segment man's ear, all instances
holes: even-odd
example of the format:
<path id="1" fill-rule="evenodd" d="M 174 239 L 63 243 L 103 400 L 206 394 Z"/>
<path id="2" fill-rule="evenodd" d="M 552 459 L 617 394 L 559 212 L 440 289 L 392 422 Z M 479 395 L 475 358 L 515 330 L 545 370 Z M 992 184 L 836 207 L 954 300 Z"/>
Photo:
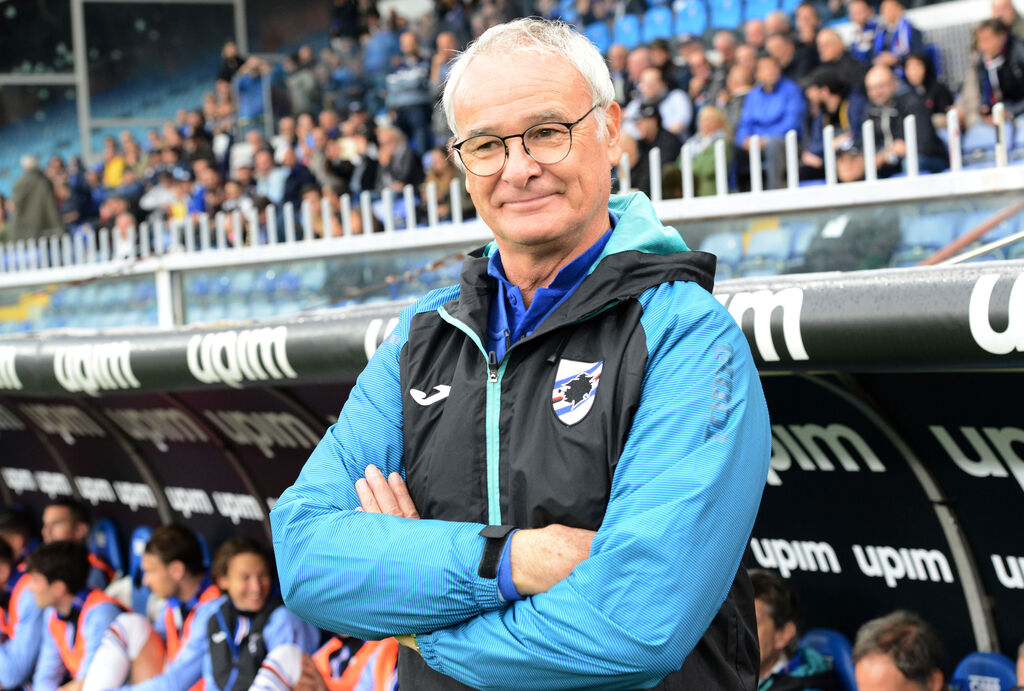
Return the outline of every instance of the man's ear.
<path id="1" fill-rule="evenodd" d="M 169 573 L 175 581 L 180 581 L 184 578 L 186 571 L 184 563 L 180 560 L 173 560 L 167 567 Z"/>
<path id="2" fill-rule="evenodd" d="M 621 108 L 617 102 L 612 101 L 606 109 L 605 128 L 604 134 L 608 152 L 608 162 L 610 166 L 618 165 L 622 152 L 622 143 L 620 138 L 621 132 Z"/>
<path id="3" fill-rule="evenodd" d="M 74 536 L 76 541 L 84 541 L 88 535 L 90 527 L 88 524 L 79 522 L 75 524 L 74 531 Z"/>
<path id="4" fill-rule="evenodd" d="M 935 669 L 929 677 L 926 685 L 927 691 L 941 691 L 944 687 L 944 675 L 940 669 Z"/>
<path id="5" fill-rule="evenodd" d="M 777 650 L 785 650 L 796 635 L 797 632 L 795 622 L 789 621 L 780 629 L 776 631 L 774 643 Z"/>

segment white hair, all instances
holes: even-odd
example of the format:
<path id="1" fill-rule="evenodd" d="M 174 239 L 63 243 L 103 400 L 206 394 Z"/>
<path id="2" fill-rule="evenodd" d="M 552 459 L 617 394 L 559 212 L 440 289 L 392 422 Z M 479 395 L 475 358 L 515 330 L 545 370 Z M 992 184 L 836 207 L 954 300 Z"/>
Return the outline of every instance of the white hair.
<path id="1" fill-rule="evenodd" d="M 21 168 L 25 171 L 29 171 L 37 169 L 39 165 L 39 161 L 38 157 L 32 154 L 25 154 L 20 159 Z"/>
<path id="2" fill-rule="evenodd" d="M 497 54 L 508 54 L 521 51 L 537 53 L 568 61 L 582 76 L 595 106 L 594 116 L 599 125 L 599 132 L 604 136 L 605 110 L 614 98 L 614 90 L 608 68 L 601 54 L 591 41 L 563 22 L 530 18 L 522 18 L 490 28 L 458 56 L 451 69 L 444 88 L 442 103 L 449 129 L 458 136 L 454 113 L 454 95 L 460 80 L 471 61 L 476 57 Z M 502 88 L 499 81 L 493 88 Z"/>

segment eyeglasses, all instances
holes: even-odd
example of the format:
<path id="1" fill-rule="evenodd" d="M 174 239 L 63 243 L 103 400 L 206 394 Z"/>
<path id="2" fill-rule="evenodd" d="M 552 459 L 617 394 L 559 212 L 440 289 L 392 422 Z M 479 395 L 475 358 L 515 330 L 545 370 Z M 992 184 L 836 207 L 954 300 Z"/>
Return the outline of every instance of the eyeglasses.
<path id="1" fill-rule="evenodd" d="M 504 167 L 509 155 L 507 140 L 521 137 L 525 153 L 542 165 L 550 165 L 560 162 L 568 156 L 572 145 L 572 129 L 597 108 L 596 104 L 575 122 L 547 122 L 534 125 L 522 133 L 500 137 L 496 135 L 479 135 L 468 138 L 452 146 L 458 153 L 466 169 L 475 175 L 483 177 L 494 175 L 500 172 Z"/>

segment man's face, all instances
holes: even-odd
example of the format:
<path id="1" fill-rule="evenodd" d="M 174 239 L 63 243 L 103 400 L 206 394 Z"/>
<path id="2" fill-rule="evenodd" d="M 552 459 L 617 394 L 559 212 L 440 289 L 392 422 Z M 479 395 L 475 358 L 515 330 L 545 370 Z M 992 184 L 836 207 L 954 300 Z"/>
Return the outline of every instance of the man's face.
<path id="1" fill-rule="evenodd" d="M 771 88 L 778 82 L 782 72 L 774 59 L 769 59 L 763 58 L 758 61 L 756 77 L 758 82 L 763 86 Z"/>
<path id="2" fill-rule="evenodd" d="M 42 537 L 44 543 L 59 541 L 79 541 L 83 540 L 88 529 L 86 525 L 74 522 L 70 510 L 64 506 L 49 506 L 44 509 L 42 520 Z"/>
<path id="3" fill-rule="evenodd" d="M 627 71 L 631 79 L 635 81 L 639 80 L 641 73 L 652 65 L 649 49 L 641 47 L 635 49 L 627 55 Z"/>
<path id="4" fill-rule="evenodd" d="M 595 241 L 608 225 L 607 204 L 610 191 L 610 166 L 618 162 L 621 152 L 619 137 L 620 109 L 614 102 L 607 107 L 603 136 L 593 112 L 572 129 L 572 148 L 565 159 L 552 165 L 540 165 L 525 153 L 520 138 L 507 141 L 509 155 L 503 170 L 492 176 L 482 177 L 467 173 L 467 188 L 481 217 L 492 230 L 502 252 L 574 248 L 591 236 Z M 549 121 L 574 122 L 594 104 L 581 74 L 565 60 L 553 60 L 550 55 L 518 52 L 508 55 L 479 56 L 469 64 L 455 92 L 455 119 L 460 140 L 472 134 L 487 133 L 501 136 L 520 133 L 534 125 Z M 501 91 L 488 88 L 496 74 L 506 76 Z"/>
<path id="5" fill-rule="evenodd" d="M 220 579 L 218 585 L 228 594 L 237 609 L 253 613 L 262 609 L 269 595 L 271 587 L 271 575 L 267 563 L 260 555 L 251 553 L 243 553 L 237 555 L 230 560 L 226 575 Z"/>
<path id="6" fill-rule="evenodd" d="M 814 8 L 808 5 L 799 5 L 795 11 L 795 21 L 798 29 L 801 35 L 811 35 L 816 32 L 820 23 L 818 15 Z"/>
<path id="7" fill-rule="evenodd" d="M 625 70 L 628 53 L 628 51 L 626 47 L 617 43 L 610 48 L 608 54 L 609 66 L 612 71 L 620 71 Z"/>
<path id="8" fill-rule="evenodd" d="M 1011 0 L 992 0 L 992 13 L 993 17 L 999 19 L 1007 26 L 1011 26 L 1017 18 L 1017 14 Z"/>
<path id="9" fill-rule="evenodd" d="M 415 56 L 418 52 L 418 40 L 416 34 L 409 32 L 405 32 L 400 37 L 400 48 L 403 54 L 407 56 Z"/>
<path id="10" fill-rule="evenodd" d="M 782 36 L 774 35 L 768 39 L 766 46 L 766 52 L 774 57 L 783 65 L 788 65 L 791 60 L 795 51 L 794 46 Z"/>
<path id="11" fill-rule="evenodd" d="M 783 629 L 776 626 L 771 615 L 771 608 L 759 599 L 755 599 L 755 611 L 760 651 L 761 675 L 765 676 L 778 659 L 795 634 L 795 627 L 788 623 Z"/>
<path id="12" fill-rule="evenodd" d="M 61 580 L 51 584 L 42 573 L 36 572 L 30 572 L 30 578 L 28 586 L 34 597 L 37 605 L 40 609 L 55 605 L 58 598 L 66 592 L 66 588 Z"/>
<path id="13" fill-rule="evenodd" d="M 819 55 L 822 62 L 834 62 L 841 58 L 844 51 L 844 46 L 842 40 L 837 33 L 830 30 L 824 30 L 819 33 L 816 41 Z"/>
<path id="14" fill-rule="evenodd" d="M 642 74 L 638 86 L 639 90 L 646 102 L 654 101 L 661 95 L 665 87 L 660 71 L 656 68 L 647 68 Z"/>
<path id="15" fill-rule="evenodd" d="M 891 26 L 895 25 L 900 19 L 903 13 L 903 8 L 901 4 L 895 0 L 883 0 L 880 7 L 880 13 L 884 21 Z"/>
<path id="16" fill-rule="evenodd" d="M 977 30 L 976 35 L 978 50 L 982 53 L 984 57 L 990 59 L 996 56 L 1002 51 L 1006 38 L 1005 34 L 998 33 L 987 28 Z"/>
<path id="17" fill-rule="evenodd" d="M 141 561 L 141 566 L 143 574 L 142 583 L 152 591 L 157 597 L 166 599 L 178 595 L 178 590 L 184 568 L 180 561 L 174 561 L 169 565 L 164 563 L 158 556 L 144 552 Z"/>
<path id="18" fill-rule="evenodd" d="M 763 21 L 758 19 L 753 19 L 748 21 L 745 27 L 745 39 L 746 43 L 752 46 L 763 46 L 765 39 L 765 26 Z"/>
<path id="19" fill-rule="evenodd" d="M 855 676 L 859 691 L 938 691 L 942 686 L 943 679 L 940 671 L 936 670 L 922 690 L 922 686 L 908 679 L 898 668 L 890 656 L 883 653 L 873 653 L 859 660 L 855 667 Z"/>
<path id="20" fill-rule="evenodd" d="M 852 22 L 860 27 L 864 27 L 871 18 L 872 12 L 870 5 L 866 2 L 858 0 L 849 4 L 848 12 Z"/>
<path id="21" fill-rule="evenodd" d="M 877 105 L 883 105 L 889 101 L 895 92 L 896 86 L 895 80 L 890 72 L 886 71 L 879 71 L 872 69 L 865 78 L 865 87 L 870 101 Z"/>

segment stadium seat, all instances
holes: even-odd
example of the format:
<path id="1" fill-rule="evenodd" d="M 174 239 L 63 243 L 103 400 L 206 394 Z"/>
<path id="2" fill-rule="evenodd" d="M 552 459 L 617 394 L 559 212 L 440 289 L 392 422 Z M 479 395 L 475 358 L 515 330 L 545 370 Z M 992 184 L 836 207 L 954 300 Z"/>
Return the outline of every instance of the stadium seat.
<path id="1" fill-rule="evenodd" d="M 654 6 L 645 13 L 643 23 L 643 42 L 648 43 L 656 39 L 672 39 L 673 18 L 671 9 L 665 6 Z"/>
<path id="2" fill-rule="evenodd" d="M 108 563 L 118 573 L 126 573 L 125 564 L 120 547 L 120 543 L 116 527 L 113 521 L 107 518 L 100 518 L 95 521 L 87 538 L 87 545 L 88 549 Z"/>
<path id="3" fill-rule="evenodd" d="M 976 155 L 980 153 L 993 153 L 996 142 L 996 131 L 994 126 L 981 123 L 977 123 L 962 134 L 961 143 L 962 152 L 967 156 Z"/>
<path id="4" fill-rule="evenodd" d="M 742 237 L 740 233 L 734 232 L 720 232 L 706 236 L 699 249 L 717 256 L 719 269 L 727 268 L 730 277 L 742 258 Z"/>
<path id="5" fill-rule="evenodd" d="M 974 652 L 967 655 L 957 666 L 953 673 L 950 683 L 951 688 L 957 691 L 974 691 L 981 689 L 988 691 L 1007 691 L 1017 685 L 1015 664 L 1011 659 L 1001 654 L 989 652 Z"/>
<path id="6" fill-rule="evenodd" d="M 200 533 L 196 533 L 201 549 L 204 569 L 209 570 L 212 564 L 212 559 L 209 545 L 205 537 Z"/>
<path id="7" fill-rule="evenodd" d="M 704 3 L 700 0 L 686 0 L 675 5 L 674 35 L 679 36 L 687 34 L 699 36 L 706 31 L 708 24 L 707 12 Z"/>
<path id="8" fill-rule="evenodd" d="M 709 6 L 710 10 L 710 20 L 711 28 L 716 29 L 737 29 L 742 23 L 742 3 L 738 0 L 710 0 Z"/>
<path id="9" fill-rule="evenodd" d="M 818 233 L 819 229 L 816 223 L 809 221 L 800 221 L 787 224 L 793 234 L 793 239 L 786 265 L 787 270 L 803 263 L 805 254 L 812 240 Z"/>
<path id="10" fill-rule="evenodd" d="M 1006 237 L 1018 231 L 1020 222 L 1018 217 L 1009 218 L 993 228 L 983 235 L 979 242 L 989 243 Z M 958 228 L 958 237 L 967 233 L 993 217 L 999 211 L 996 209 L 975 211 L 965 216 Z"/>
<path id="11" fill-rule="evenodd" d="M 936 78 L 941 78 L 943 74 L 943 67 L 942 58 L 939 45 L 934 43 L 927 43 L 924 45 L 925 53 L 931 61 L 933 66 L 933 72 Z"/>
<path id="12" fill-rule="evenodd" d="M 744 21 L 748 21 L 752 19 L 762 19 L 770 13 L 779 9 L 779 4 L 778 0 L 747 0 L 746 4 Z"/>
<path id="13" fill-rule="evenodd" d="M 595 22 L 584 27 L 584 34 L 597 48 L 602 54 L 606 54 L 612 43 L 610 30 L 605 22 Z"/>
<path id="14" fill-rule="evenodd" d="M 743 260 L 739 266 L 740 275 L 749 276 L 775 275 L 784 271 L 786 261 L 790 256 L 793 239 L 793 233 L 788 227 L 768 230 L 763 230 L 752 233 L 749 238 Z"/>
<path id="15" fill-rule="evenodd" d="M 642 41 L 642 34 L 641 19 L 636 15 L 630 14 L 626 14 L 614 21 L 614 43 L 624 45 L 627 49 L 632 49 L 639 45 Z"/>
<path id="16" fill-rule="evenodd" d="M 794 14 L 795 10 L 803 0 L 781 0 L 779 9 L 786 13 L 790 15 Z"/>
<path id="17" fill-rule="evenodd" d="M 831 660 L 836 674 L 845 691 L 857 691 L 852 655 L 852 647 L 848 639 L 842 634 L 836 631 L 828 629 L 812 629 L 805 634 L 800 642 L 800 646 L 813 649 Z"/>
<path id="18" fill-rule="evenodd" d="M 132 589 L 132 609 L 137 612 L 146 613 L 146 606 L 151 592 L 142 582 L 142 556 L 146 546 L 152 534 L 152 529 L 148 526 L 139 526 L 132 533 L 130 543 L 129 566 L 129 573 L 131 577 Z"/>
<path id="19" fill-rule="evenodd" d="M 902 238 L 899 246 L 894 254 L 890 263 L 894 266 L 902 267 L 915 265 L 936 251 L 951 243 L 956 237 L 958 225 L 956 215 L 949 213 L 935 213 L 904 219 L 901 230 Z"/>

